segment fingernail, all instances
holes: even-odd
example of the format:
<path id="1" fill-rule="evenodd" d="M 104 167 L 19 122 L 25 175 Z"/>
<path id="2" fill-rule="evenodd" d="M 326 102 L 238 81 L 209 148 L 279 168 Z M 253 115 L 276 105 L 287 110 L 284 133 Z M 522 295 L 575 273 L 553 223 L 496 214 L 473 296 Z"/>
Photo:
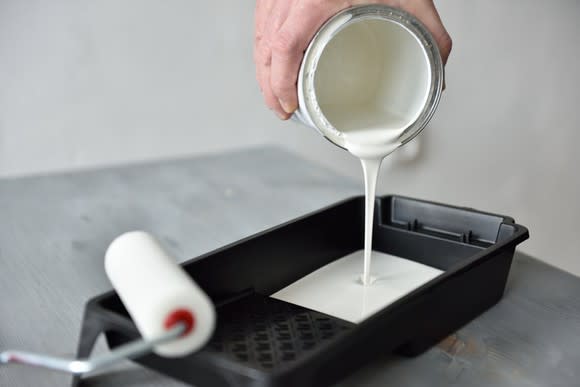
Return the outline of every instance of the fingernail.
<path id="1" fill-rule="evenodd" d="M 286 113 L 291 114 L 297 109 L 297 106 L 294 104 L 288 103 L 282 100 L 279 100 L 279 102 L 281 106 Z"/>

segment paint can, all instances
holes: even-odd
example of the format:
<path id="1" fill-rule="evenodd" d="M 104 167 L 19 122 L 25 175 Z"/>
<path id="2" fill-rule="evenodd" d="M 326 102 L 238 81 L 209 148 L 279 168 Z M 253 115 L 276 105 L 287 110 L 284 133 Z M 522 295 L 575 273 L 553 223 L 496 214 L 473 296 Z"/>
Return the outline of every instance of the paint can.
<path id="1" fill-rule="evenodd" d="M 383 5 L 365 5 L 346 9 L 336 14 L 322 26 L 311 41 L 306 51 L 299 71 L 297 85 L 299 106 L 292 119 L 318 130 L 323 136 L 337 146 L 345 148 L 343 132 L 366 125 L 382 125 L 396 129 L 399 146 L 413 139 L 427 124 L 435 112 L 441 95 L 444 76 L 444 68 L 436 41 L 424 25 L 413 16 L 401 10 Z"/>

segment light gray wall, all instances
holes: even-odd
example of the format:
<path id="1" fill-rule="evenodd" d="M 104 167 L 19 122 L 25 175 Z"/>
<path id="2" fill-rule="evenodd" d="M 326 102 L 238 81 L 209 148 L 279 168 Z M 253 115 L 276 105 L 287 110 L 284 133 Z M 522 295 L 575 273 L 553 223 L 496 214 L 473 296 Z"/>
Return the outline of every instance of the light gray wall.
<path id="1" fill-rule="evenodd" d="M 360 179 L 358 161 L 321 139 L 311 130 L 292 123 L 280 123 L 263 106 L 254 78 L 251 50 L 253 1 L 120 0 L 0 0 L 0 176 L 10 176 L 210 152 L 265 143 L 276 143 Z M 380 191 L 404 194 L 510 214 L 531 229 L 532 238 L 521 248 L 553 264 L 580 274 L 580 261 L 576 260 L 580 239 L 577 227 L 580 217 L 580 154 L 575 150 L 580 142 L 580 75 L 579 1 L 481 0 L 476 1 L 448 0 L 437 3 L 454 41 L 454 48 L 447 70 L 447 90 L 435 118 L 419 140 L 417 157 L 408 159 L 398 151 L 384 167 Z"/>

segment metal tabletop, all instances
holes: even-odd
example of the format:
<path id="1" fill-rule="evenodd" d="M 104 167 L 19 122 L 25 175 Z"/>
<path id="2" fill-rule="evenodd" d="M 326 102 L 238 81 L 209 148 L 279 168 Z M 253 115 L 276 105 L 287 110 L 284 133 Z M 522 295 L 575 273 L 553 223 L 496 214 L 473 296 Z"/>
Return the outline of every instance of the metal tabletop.
<path id="1" fill-rule="evenodd" d="M 362 182 L 352 181 L 274 147 L 264 147 L 217 155 L 141 164 L 90 171 L 0 180 L 0 349 L 21 349 L 72 356 L 76 348 L 84 304 L 88 299 L 111 288 L 103 269 L 103 253 L 115 236 L 129 230 L 143 229 L 157 236 L 170 253 L 182 261 L 353 195 L 362 194 Z M 580 279 L 517 252 L 505 296 L 499 304 L 426 353 L 414 359 L 385 356 L 341 382 L 339 386 L 526 386 L 580 386 Z M 113 369 L 85 378 L 84 386 L 115 386 L 176 387 L 182 384 L 128 362 L 124 362 Z M 0 387 L 43 387 L 68 385 L 71 376 L 13 365 L 0 367 Z M 95 353 L 108 350 L 101 341 Z"/>

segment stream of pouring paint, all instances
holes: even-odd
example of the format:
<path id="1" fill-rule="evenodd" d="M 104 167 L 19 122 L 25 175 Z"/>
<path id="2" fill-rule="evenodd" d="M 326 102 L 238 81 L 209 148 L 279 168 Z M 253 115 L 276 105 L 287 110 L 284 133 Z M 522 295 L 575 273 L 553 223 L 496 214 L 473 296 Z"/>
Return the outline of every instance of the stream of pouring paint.
<path id="1" fill-rule="evenodd" d="M 400 145 L 399 139 L 403 129 L 396 129 L 381 126 L 377 127 L 365 128 L 344 132 L 345 144 L 348 151 L 360 159 L 362 166 L 364 178 L 365 192 L 365 220 L 364 243 L 364 266 L 361 278 L 362 283 L 366 286 L 370 285 L 373 281 L 371 274 L 371 262 L 374 209 L 376 192 L 376 188 L 380 167 L 383 159 Z"/>

